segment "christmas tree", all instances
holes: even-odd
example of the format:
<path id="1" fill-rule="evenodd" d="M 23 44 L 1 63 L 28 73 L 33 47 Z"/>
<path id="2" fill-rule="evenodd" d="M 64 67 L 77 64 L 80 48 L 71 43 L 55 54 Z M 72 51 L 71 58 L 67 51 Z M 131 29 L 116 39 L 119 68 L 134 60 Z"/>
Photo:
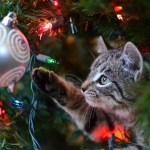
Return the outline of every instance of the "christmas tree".
<path id="1" fill-rule="evenodd" d="M 33 149 L 34 140 L 39 142 L 42 150 L 55 150 L 62 149 L 66 150 L 87 149 L 98 149 L 102 148 L 100 144 L 97 144 L 89 140 L 76 126 L 69 116 L 54 104 L 52 100 L 43 93 L 38 91 L 31 80 L 31 72 L 33 68 L 42 66 L 43 67 L 53 71 L 76 83 L 79 87 L 88 74 L 90 65 L 97 55 L 93 50 L 93 48 L 96 42 L 96 37 L 102 35 L 106 41 L 109 47 L 117 49 L 124 45 L 127 41 L 131 41 L 138 47 L 142 54 L 145 62 L 145 66 L 146 82 L 142 81 L 143 86 L 138 89 L 138 100 L 136 105 L 139 123 L 142 129 L 146 129 L 147 148 L 149 145 L 149 127 L 150 123 L 149 110 L 150 86 L 149 81 L 150 65 L 149 67 L 150 57 L 150 26 L 149 28 L 150 20 L 150 0 L 71 0 L 16 0 L 2 0 L 0 3 L 0 21 L 10 12 L 16 12 L 18 23 L 17 27 L 24 33 L 29 43 L 31 52 L 30 64 L 22 78 L 17 82 L 13 88 L 13 92 L 9 92 L 6 87 L 0 89 L 0 149 L 31 150 Z M 30 122 L 29 117 L 32 107 L 31 103 L 34 97 L 38 103 L 34 120 L 34 137 L 31 139 L 29 126 Z"/>

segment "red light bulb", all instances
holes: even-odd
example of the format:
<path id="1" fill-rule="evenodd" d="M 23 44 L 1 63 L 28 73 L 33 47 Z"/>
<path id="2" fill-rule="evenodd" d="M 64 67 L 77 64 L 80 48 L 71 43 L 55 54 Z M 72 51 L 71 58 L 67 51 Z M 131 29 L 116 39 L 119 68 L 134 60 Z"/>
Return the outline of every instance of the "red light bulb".
<path id="1" fill-rule="evenodd" d="M 49 29 L 52 29 L 52 25 L 51 22 L 47 23 L 43 28 L 44 31 L 45 29 L 45 31 Z"/>
<path id="2" fill-rule="evenodd" d="M 58 2 L 57 1 L 53 1 L 54 6 L 58 7 L 56 6 L 58 6 Z"/>
<path id="3" fill-rule="evenodd" d="M 4 110 L 2 110 L 2 114 L 5 114 L 7 112 Z"/>
<path id="4" fill-rule="evenodd" d="M 115 6 L 114 9 L 115 12 L 119 12 L 123 10 L 123 7 L 121 6 Z"/>

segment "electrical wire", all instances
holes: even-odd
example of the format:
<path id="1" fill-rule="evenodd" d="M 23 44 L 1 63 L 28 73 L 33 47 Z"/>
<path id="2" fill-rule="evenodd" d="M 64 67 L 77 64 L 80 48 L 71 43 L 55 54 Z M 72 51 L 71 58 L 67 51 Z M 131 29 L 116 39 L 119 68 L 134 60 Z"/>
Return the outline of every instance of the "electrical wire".
<path id="1" fill-rule="evenodd" d="M 38 98 L 37 100 L 36 95 L 34 89 L 34 82 L 35 81 L 31 80 L 31 85 L 30 85 L 32 93 L 32 99 L 31 103 L 32 107 L 30 111 L 29 118 L 29 123 L 28 127 L 29 131 L 33 144 L 33 146 L 34 150 L 41 150 L 40 144 L 38 142 L 35 137 L 34 130 L 34 122 L 33 122 L 35 117 L 35 113 L 38 105 Z M 29 64 L 29 66 L 28 70 L 30 73 L 31 75 L 35 62 L 35 56 L 36 55 L 32 54 Z"/>

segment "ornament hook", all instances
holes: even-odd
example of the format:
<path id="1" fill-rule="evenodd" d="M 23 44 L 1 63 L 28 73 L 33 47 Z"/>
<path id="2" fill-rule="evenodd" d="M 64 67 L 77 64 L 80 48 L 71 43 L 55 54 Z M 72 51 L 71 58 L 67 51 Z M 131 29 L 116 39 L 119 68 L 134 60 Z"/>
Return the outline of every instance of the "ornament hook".
<path id="1" fill-rule="evenodd" d="M 2 24 L 7 25 L 5 26 L 14 27 L 12 28 L 16 27 L 17 23 L 18 23 L 16 13 L 15 12 L 11 12 L 7 14 L 8 15 L 4 17 L 2 21 Z"/>

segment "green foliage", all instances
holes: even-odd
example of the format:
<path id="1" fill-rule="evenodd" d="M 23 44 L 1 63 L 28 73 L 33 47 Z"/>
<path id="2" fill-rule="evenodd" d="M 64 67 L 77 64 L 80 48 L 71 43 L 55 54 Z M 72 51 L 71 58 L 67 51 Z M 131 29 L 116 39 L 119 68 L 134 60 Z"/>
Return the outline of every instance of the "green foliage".
<path id="1" fill-rule="evenodd" d="M 60 7 L 60 11 L 54 7 L 51 1 L 37 0 L 2 0 L 0 3 L 0 20 L 9 12 L 14 10 L 17 14 L 18 20 L 18 27 L 26 36 L 30 44 L 32 51 L 36 53 L 40 52 L 55 59 L 61 64 L 55 65 L 49 65 L 36 61 L 35 66 L 36 67 L 42 66 L 54 71 L 59 74 L 71 74 L 75 77 L 74 81 L 79 77 L 84 80 L 89 70 L 89 67 L 96 55 L 91 50 L 95 42 L 94 36 L 102 35 L 111 42 L 114 41 L 118 45 L 118 37 L 122 37 L 124 41 L 128 40 L 133 41 L 138 47 L 150 47 L 150 26 L 149 28 L 150 20 L 150 0 L 125 0 L 120 3 L 124 8 L 122 12 L 125 16 L 123 21 L 118 20 L 112 6 L 112 1 L 108 0 L 59 0 Z M 38 96 L 40 103 L 36 113 L 35 126 L 36 131 L 35 134 L 44 150 L 72 149 L 73 150 L 83 148 L 96 148 L 100 149 L 100 145 L 96 145 L 95 143 L 91 142 L 78 131 L 70 120 L 70 118 L 58 108 L 55 105 L 51 100 L 42 93 L 41 92 Z M 4 102 L 11 124 L 8 130 L 0 129 L 0 146 L 3 146 L 3 149 L 25 149 L 29 150 L 32 149 L 32 144 L 31 139 L 28 133 L 28 117 L 30 108 L 22 110 L 18 110 L 10 106 L 11 95 L 13 95 L 19 100 L 26 102 L 30 104 L 32 97 L 31 88 L 30 90 L 31 75 L 27 72 L 17 84 L 16 92 L 13 94 L 8 93 L 7 88 L 0 89 L 0 97 Z M 146 81 L 138 92 L 139 94 L 139 99 L 136 106 L 139 114 L 139 123 L 140 121 L 146 130 L 147 135 L 150 134 L 149 128 L 150 124 L 149 108 L 150 90 L 149 81 Z M 51 20 L 51 21 L 64 17 L 65 22 L 61 27 L 63 33 L 58 33 L 56 28 L 56 36 L 50 36 L 50 31 L 45 32 L 41 40 L 38 35 L 38 29 L 42 27 Z M 69 20 L 71 16 L 78 32 L 74 35 L 76 36 L 71 35 L 71 30 Z M 148 71 L 147 72 L 147 80 L 149 80 L 150 68 L 148 64 L 144 64 Z"/>
<path id="2" fill-rule="evenodd" d="M 113 12 L 113 9 L 112 9 L 110 1 L 100 0 L 80 0 L 80 2 L 77 6 L 84 12 L 88 14 L 86 15 L 92 16 L 96 14 L 105 15 L 106 15 Z"/>
<path id="3" fill-rule="evenodd" d="M 45 22 L 50 22 L 48 21 L 57 18 L 64 17 L 66 22 L 65 23 L 65 29 L 62 25 L 63 32 L 63 36 L 69 35 L 70 31 L 69 17 L 72 16 L 76 27 L 78 31 L 78 35 L 90 34 L 96 36 L 102 34 L 107 39 L 111 39 L 115 40 L 118 35 L 125 36 L 126 40 L 131 40 L 139 46 L 150 46 L 149 36 L 150 28 L 149 29 L 150 17 L 149 18 L 150 11 L 149 0 L 139 1 L 141 0 L 132 0 L 129 2 L 126 0 L 119 4 L 123 6 L 123 11 L 121 12 L 124 16 L 124 21 L 119 21 L 116 16 L 116 14 L 113 9 L 112 1 L 108 0 L 107 1 L 103 0 L 81 0 L 76 2 L 67 0 L 59 0 L 60 6 L 60 11 L 53 6 L 52 2 L 48 2 L 43 0 L 38 0 L 34 1 L 30 0 L 30 2 L 26 1 L 27 0 L 21 1 L 14 1 L 5 0 L 0 3 L 0 10 L 1 18 L 5 16 L 8 11 L 13 11 L 17 12 L 19 23 L 19 28 L 24 32 L 28 39 L 35 43 L 37 50 L 40 41 L 38 35 L 38 29 L 43 26 Z M 45 33 L 45 37 L 49 36 L 49 32 Z"/>
<path id="4" fill-rule="evenodd" d="M 140 126 L 141 127 L 141 131 L 144 133 L 146 145 L 149 146 L 150 142 L 149 144 L 150 135 L 149 137 L 150 133 L 150 114 L 149 116 L 150 112 L 149 106 L 150 102 L 150 79 L 149 81 L 150 77 L 150 63 L 149 65 L 146 61 L 144 65 L 145 66 L 146 74 L 147 77 L 142 80 L 141 85 L 138 91 L 137 90 L 138 97 L 137 101 L 135 105 L 137 112 L 137 120 L 138 118 L 137 122 Z"/>

